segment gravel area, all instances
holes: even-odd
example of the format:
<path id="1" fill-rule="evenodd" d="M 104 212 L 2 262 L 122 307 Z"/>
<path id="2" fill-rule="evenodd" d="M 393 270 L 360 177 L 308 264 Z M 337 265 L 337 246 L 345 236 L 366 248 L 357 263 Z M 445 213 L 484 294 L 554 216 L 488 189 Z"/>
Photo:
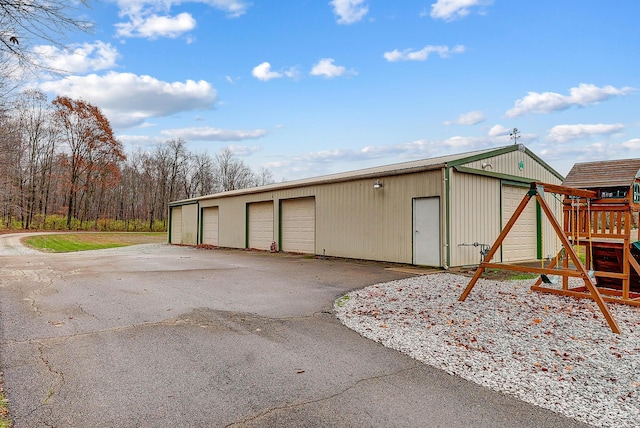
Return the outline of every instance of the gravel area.
<path id="1" fill-rule="evenodd" d="M 336 301 L 334 307 L 338 317 L 343 324 L 364 336 L 430 365 L 497 391 L 513 395 L 525 401 L 596 426 L 621 428 L 640 426 L 640 307 L 617 304 L 607 304 L 623 332 L 619 335 L 613 334 L 595 303 L 588 299 L 575 299 L 530 291 L 533 280 L 499 282 L 480 279 L 464 303 L 457 300 L 471 278 L 447 273 L 438 273 L 375 285 L 349 293 Z"/>

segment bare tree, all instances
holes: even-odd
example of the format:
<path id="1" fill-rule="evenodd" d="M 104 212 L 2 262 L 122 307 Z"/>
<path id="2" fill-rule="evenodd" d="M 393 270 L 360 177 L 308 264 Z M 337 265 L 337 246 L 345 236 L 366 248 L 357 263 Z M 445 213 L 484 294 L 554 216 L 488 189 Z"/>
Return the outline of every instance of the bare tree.
<path id="1" fill-rule="evenodd" d="M 0 0 L 0 55 L 12 58 L 22 63 L 33 65 L 34 61 L 31 50 L 35 43 L 47 43 L 60 45 L 60 41 L 68 32 L 78 30 L 84 31 L 92 27 L 89 22 L 72 16 L 77 10 L 76 5 L 87 6 L 87 0 L 80 0 L 76 2 L 71 2 L 67 0 Z"/>
<path id="2" fill-rule="evenodd" d="M 49 174 L 51 170 L 55 145 L 54 136 L 50 124 L 51 107 L 45 94 L 36 90 L 27 90 L 17 98 L 12 112 L 17 124 L 20 137 L 20 149 L 21 155 L 18 173 L 21 207 L 21 218 L 24 229 L 29 229 L 36 213 L 44 214 L 44 205 L 42 198 L 45 193 L 44 188 L 50 180 Z"/>
<path id="3" fill-rule="evenodd" d="M 257 173 L 256 178 L 255 186 L 262 186 L 275 183 L 272 172 L 271 172 L 268 168 L 264 167 Z"/>
<path id="4" fill-rule="evenodd" d="M 232 150 L 228 147 L 222 149 L 219 153 L 214 156 L 214 165 L 215 177 L 218 191 L 227 191 L 241 189 L 255 186 L 256 178 L 251 168 L 242 161 L 234 156 Z"/>
<path id="5" fill-rule="evenodd" d="M 213 159 L 206 152 L 193 154 L 191 157 L 192 169 L 192 173 L 190 177 L 192 193 L 192 197 L 201 196 L 215 192 L 215 181 Z"/>

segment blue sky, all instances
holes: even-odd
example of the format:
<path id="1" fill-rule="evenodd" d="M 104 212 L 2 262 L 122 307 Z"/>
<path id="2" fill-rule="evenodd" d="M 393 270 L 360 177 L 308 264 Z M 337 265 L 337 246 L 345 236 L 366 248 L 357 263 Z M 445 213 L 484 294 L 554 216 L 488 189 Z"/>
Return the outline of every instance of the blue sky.
<path id="1" fill-rule="evenodd" d="M 41 63 L 66 71 L 30 82 L 53 97 L 63 95 L 84 99 L 102 108 L 127 150 L 146 149 L 171 138 L 184 138 L 192 151 L 214 154 L 227 145 L 251 167 L 269 167 L 277 181 L 301 178 L 511 144 L 509 134 L 516 126 L 521 132 L 519 141 L 564 175 L 575 162 L 640 157 L 640 32 L 637 28 L 640 4 L 637 0 L 598 1 L 592 0 L 395 0 L 102 0 L 76 12 L 96 23 L 93 32 L 69 35 L 67 50 L 45 45 L 36 47 Z"/>

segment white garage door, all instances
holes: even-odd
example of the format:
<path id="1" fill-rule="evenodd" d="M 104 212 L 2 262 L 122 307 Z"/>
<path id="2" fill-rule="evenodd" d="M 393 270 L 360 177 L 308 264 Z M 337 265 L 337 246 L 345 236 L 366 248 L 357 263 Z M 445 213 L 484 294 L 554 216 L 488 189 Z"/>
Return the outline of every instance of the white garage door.
<path id="1" fill-rule="evenodd" d="M 250 248 L 266 250 L 270 249 L 271 244 L 274 240 L 273 225 L 273 204 L 270 200 L 269 202 L 249 203 L 248 214 L 248 220 L 249 224 L 248 231 L 248 247 Z"/>
<path id="2" fill-rule="evenodd" d="M 282 250 L 287 252 L 306 253 L 315 254 L 315 197 L 298 199 L 284 200 L 281 205 Z"/>
<path id="3" fill-rule="evenodd" d="M 182 232 L 182 207 L 173 207 L 171 210 L 171 233 L 170 240 L 172 244 L 181 244 Z"/>
<path id="4" fill-rule="evenodd" d="M 205 244 L 217 246 L 219 245 L 218 231 L 219 229 L 219 207 L 208 207 L 203 209 L 202 214 L 202 243 Z"/>
<path id="5" fill-rule="evenodd" d="M 502 244 L 502 261 L 507 262 L 526 261 L 535 260 L 537 255 L 537 242 L 536 205 L 535 200 L 531 200 L 505 239 Z M 511 217 L 529 189 L 524 187 L 502 185 L 502 227 L 504 227 Z"/>

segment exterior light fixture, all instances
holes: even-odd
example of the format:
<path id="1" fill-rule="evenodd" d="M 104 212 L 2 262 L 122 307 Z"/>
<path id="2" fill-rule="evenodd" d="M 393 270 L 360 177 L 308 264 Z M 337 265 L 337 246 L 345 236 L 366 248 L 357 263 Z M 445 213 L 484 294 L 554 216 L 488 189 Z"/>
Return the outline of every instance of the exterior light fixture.
<path id="1" fill-rule="evenodd" d="M 374 189 L 379 189 L 383 187 L 383 183 L 379 180 L 376 180 L 373 185 Z"/>
<path id="2" fill-rule="evenodd" d="M 486 162 L 482 162 L 481 167 L 483 168 L 481 169 L 491 168 L 491 169 L 493 168 L 492 164 Z"/>

